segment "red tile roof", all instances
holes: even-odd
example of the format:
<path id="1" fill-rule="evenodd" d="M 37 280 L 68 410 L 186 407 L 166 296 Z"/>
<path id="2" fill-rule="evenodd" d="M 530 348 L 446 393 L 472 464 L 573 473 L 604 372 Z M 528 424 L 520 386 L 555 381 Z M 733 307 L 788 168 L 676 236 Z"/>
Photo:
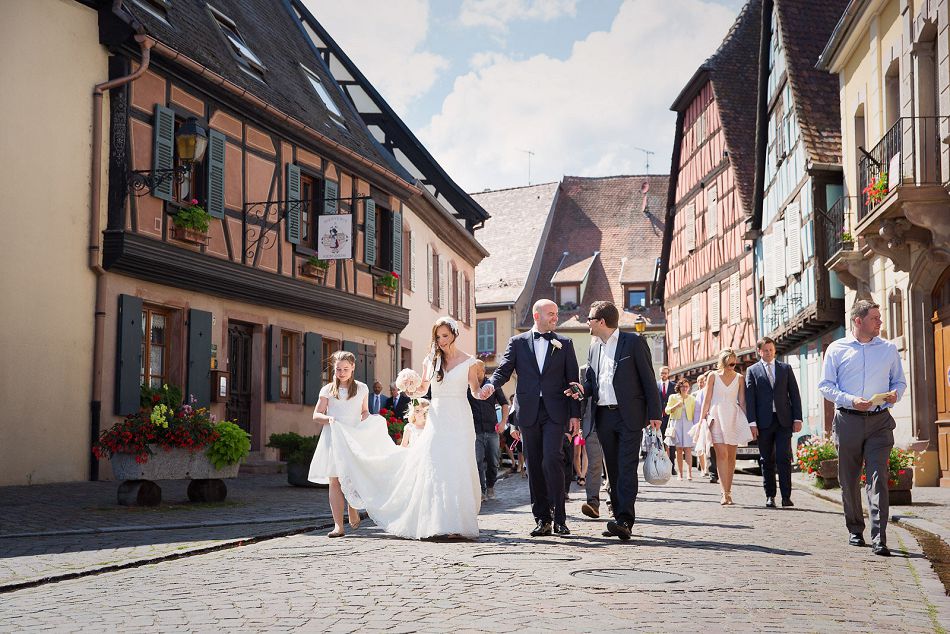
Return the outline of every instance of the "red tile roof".
<path id="1" fill-rule="evenodd" d="M 577 310 L 561 310 L 562 328 L 587 327 L 577 317 L 586 317 L 588 306 L 595 300 L 610 300 L 622 308 L 624 302 L 621 270 L 626 281 L 638 281 L 647 286 L 653 281 L 656 260 L 660 255 L 669 182 L 667 175 L 646 175 L 642 176 L 620 176 L 593 178 L 567 176 L 561 183 L 554 211 L 550 233 L 544 246 L 538 278 L 532 297 L 532 303 L 542 298 L 555 299 L 555 290 L 550 281 L 559 270 L 571 270 L 580 263 L 583 267 L 599 250 L 587 276 L 587 285 Z M 643 313 L 649 324 L 663 325 L 663 314 L 659 307 L 650 307 Z M 631 328 L 637 314 L 624 313 L 620 325 Z M 528 314 L 521 325 L 530 328 L 532 318 Z M 629 272 L 624 266 L 624 258 L 633 270 Z"/>
<path id="2" fill-rule="evenodd" d="M 841 145 L 839 88 L 837 76 L 814 68 L 824 48 L 848 4 L 848 0 L 776 0 L 775 4 L 780 32 L 785 49 L 788 77 L 793 93 L 797 117 L 808 157 L 813 162 L 829 164 L 841 164 Z"/>

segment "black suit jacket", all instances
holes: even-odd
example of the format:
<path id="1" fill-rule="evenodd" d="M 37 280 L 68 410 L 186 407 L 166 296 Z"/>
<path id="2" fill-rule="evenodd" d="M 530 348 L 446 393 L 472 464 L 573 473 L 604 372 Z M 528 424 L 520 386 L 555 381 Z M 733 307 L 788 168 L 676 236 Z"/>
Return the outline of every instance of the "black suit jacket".
<path id="1" fill-rule="evenodd" d="M 676 393 L 675 382 L 668 380 L 666 383 L 666 394 L 664 395 L 662 391 L 663 381 L 657 381 L 657 386 L 661 399 L 662 421 L 667 422 L 670 416 L 665 411 L 669 400 L 672 395 Z"/>
<path id="2" fill-rule="evenodd" d="M 411 403 L 411 399 L 407 395 L 400 391 L 395 400 L 391 397 L 388 398 L 385 407 L 390 410 L 395 412 L 397 416 L 405 420 L 407 417 L 407 411 Z"/>
<path id="3" fill-rule="evenodd" d="M 745 375 L 746 389 L 745 393 L 746 415 L 750 423 L 755 422 L 758 427 L 766 428 L 772 425 L 774 404 L 776 416 L 781 427 L 792 427 L 794 420 L 802 420 L 802 408 L 800 394 L 796 378 L 789 364 L 775 360 L 775 387 L 771 385 L 764 362 L 760 360 L 749 368 Z"/>
<path id="4" fill-rule="evenodd" d="M 563 394 L 577 378 L 579 371 L 572 339 L 555 334 L 555 340 L 562 344 L 559 350 L 552 342 L 548 344 L 548 350 L 543 367 L 539 370 L 535 354 L 533 330 L 512 337 L 501 360 L 490 381 L 496 390 L 501 388 L 510 378 L 513 371 L 518 373 L 516 394 L 518 401 L 518 426 L 522 428 L 537 424 L 540 398 L 543 398 L 545 409 L 552 420 L 563 424 L 566 428 L 570 418 L 580 418 L 580 402 Z"/>
<path id="5" fill-rule="evenodd" d="M 637 334 L 620 332 L 614 359 L 616 366 L 612 383 L 617 399 L 617 403 L 624 421 L 631 424 L 638 429 L 643 429 L 650 420 L 662 420 L 662 409 L 650 352 L 645 340 Z M 592 345 L 588 355 L 588 368 L 584 384 L 585 394 L 590 395 L 592 408 L 596 408 L 599 395 L 597 372 L 603 347 L 599 345 Z"/>

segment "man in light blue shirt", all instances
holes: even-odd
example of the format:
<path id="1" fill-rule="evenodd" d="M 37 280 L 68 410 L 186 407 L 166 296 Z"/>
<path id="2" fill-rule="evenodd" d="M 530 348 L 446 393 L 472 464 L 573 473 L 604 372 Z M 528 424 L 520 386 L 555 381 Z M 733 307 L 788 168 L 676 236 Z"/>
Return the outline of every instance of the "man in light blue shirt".
<path id="1" fill-rule="evenodd" d="M 860 480 L 862 463 L 866 466 L 866 492 L 868 500 L 873 553 L 889 557 L 890 552 L 886 544 L 886 528 L 889 510 L 888 495 L 888 458 L 894 443 L 893 431 L 896 425 L 888 409 L 903 396 L 906 386 L 900 355 L 895 345 L 879 337 L 882 322 L 879 305 L 867 300 L 857 300 L 851 310 L 852 333 L 832 343 L 826 350 L 822 378 L 818 387 L 824 398 L 834 403 L 836 408 L 833 431 L 839 454 L 839 478 L 846 523 L 850 536 L 849 543 L 854 546 L 865 546 L 863 534 L 865 525 L 860 498 Z M 872 396 L 886 394 L 883 404 L 872 402 Z"/>

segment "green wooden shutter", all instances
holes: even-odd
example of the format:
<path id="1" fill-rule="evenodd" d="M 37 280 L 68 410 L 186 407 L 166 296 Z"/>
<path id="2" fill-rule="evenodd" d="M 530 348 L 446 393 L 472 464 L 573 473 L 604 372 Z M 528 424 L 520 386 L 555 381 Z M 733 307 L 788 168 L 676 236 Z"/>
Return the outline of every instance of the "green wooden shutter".
<path id="1" fill-rule="evenodd" d="M 371 266 L 376 264 L 376 205 L 374 199 L 366 199 L 364 207 L 365 212 L 364 233 L 364 262 Z"/>
<path id="2" fill-rule="evenodd" d="M 185 402 L 190 402 L 190 396 L 195 398 L 199 407 L 210 407 L 211 395 L 211 379 L 210 375 L 211 365 L 212 339 L 212 313 L 194 309 L 189 309 L 189 320 L 187 359 L 187 372 Z"/>
<path id="3" fill-rule="evenodd" d="M 311 406 L 318 402 L 321 386 L 323 361 L 322 356 L 323 350 L 322 346 L 323 342 L 322 336 L 316 333 L 308 332 L 304 334 L 304 388 L 303 403 Z"/>
<path id="4" fill-rule="evenodd" d="M 279 326 L 270 325 L 268 329 L 268 348 L 266 378 L 266 400 L 269 402 L 278 402 L 280 399 L 280 375 L 279 371 L 280 357 L 281 333 Z"/>
<path id="5" fill-rule="evenodd" d="M 225 170 L 226 138 L 224 134 L 210 129 L 207 154 L 207 211 L 212 217 L 224 219 L 225 211 Z"/>
<path id="6" fill-rule="evenodd" d="M 364 381 L 371 389 L 376 380 L 376 350 L 375 346 L 366 345 L 363 348 Z"/>
<path id="7" fill-rule="evenodd" d="M 287 241 L 293 244 L 299 244 L 301 233 L 301 204 L 300 200 L 301 194 L 301 174 L 299 166 L 288 163 L 286 173 L 286 199 L 285 203 L 287 212 L 286 217 L 286 237 Z"/>
<path id="8" fill-rule="evenodd" d="M 338 213 L 339 186 L 337 182 L 329 180 L 325 180 L 325 190 L 323 211 L 324 215 L 334 215 Z"/>
<path id="9" fill-rule="evenodd" d="M 156 104 L 153 125 L 153 150 L 152 175 L 154 179 L 156 170 L 170 170 L 174 168 L 175 134 L 175 118 L 174 111 Z M 168 201 L 173 201 L 173 188 L 175 179 L 166 173 L 161 185 L 152 188 L 152 196 Z"/>
<path id="10" fill-rule="evenodd" d="M 393 230 L 392 237 L 392 259 L 393 261 L 392 270 L 402 276 L 403 270 L 403 238 L 402 213 L 398 212 L 394 212 L 392 226 Z"/>
<path id="11" fill-rule="evenodd" d="M 135 296 L 120 294 L 118 298 L 118 335 L 115 376 L 114 414 L 122 416 L 137 412 L 140 406 L 141 367 L 142 341 L 142 314 L 143 302 L 141 298 Z"/>

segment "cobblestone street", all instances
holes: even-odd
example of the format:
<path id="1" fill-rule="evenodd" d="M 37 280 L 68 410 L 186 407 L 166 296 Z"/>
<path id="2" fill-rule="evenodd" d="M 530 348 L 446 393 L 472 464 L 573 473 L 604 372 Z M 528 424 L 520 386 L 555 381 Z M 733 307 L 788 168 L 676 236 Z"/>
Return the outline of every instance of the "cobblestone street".
<path id="1" fill-rule="evenodd" d="M 525 479 L 511 477 L 499 483 L 498 498 L 483 505 L 481 541 L 411 541 L 389 538 L 369 523 L 343 540 L 328 540 L 323 530 L 286 536 L 219 551 L 5 593 L 0 600 L 0 630 L 110 631 L 125 630 L 356 631 L 375 628 L 399 631 L 682 631 L 699 627 L 708 631 L 939 632 L 950 623 L 950 601 L 912 536 L 893 525 L 889 541 L 896 555 L 889 559 L 873 557 L 869 549 L 848 548 L 839 506 L 797 491 L 794 510 L 763 509 L 758 479 L 740 475 L 735 483 L 737 506 L 720 507 L 717 487 L 700 481 L 657 487 L 642 484 L 635 538 L 626 544 L 600 536 L 604 523 L 580 519 L 581 494 L 573 492 L 569 508 L 574 535 L 567 539 L 526 537 L 531 524 Z M 115 548 L 128 538 L 141 546 L 160 530 L 109 535 Z M 180 534 L 176 548 L 205 543 L 218 527 L 204 536 Z M 226 527 L 234 536 L 243 533 L 241 527 Z"/>

